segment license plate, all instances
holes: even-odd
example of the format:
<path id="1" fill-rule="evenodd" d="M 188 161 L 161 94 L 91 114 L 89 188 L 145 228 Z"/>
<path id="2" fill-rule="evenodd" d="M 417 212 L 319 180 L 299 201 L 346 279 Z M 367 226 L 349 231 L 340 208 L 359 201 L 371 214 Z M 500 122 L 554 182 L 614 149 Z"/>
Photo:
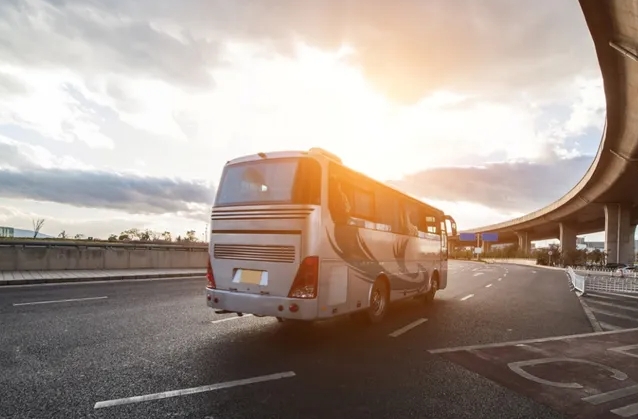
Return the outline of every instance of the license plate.
<path id="1" fill-rule="evenodd" d="M 234 276 L 233 281 L 235 283 L 239 283 L 257 285 L 266 286 L 268 283 L 268 271 L 249 270 L 241 269 L 237 269 Z"/>

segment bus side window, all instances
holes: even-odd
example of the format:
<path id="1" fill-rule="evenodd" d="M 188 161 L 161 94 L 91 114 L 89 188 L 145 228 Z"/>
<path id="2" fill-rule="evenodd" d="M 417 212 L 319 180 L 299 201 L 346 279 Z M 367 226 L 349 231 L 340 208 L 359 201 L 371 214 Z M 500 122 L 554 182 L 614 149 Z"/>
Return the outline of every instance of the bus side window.
<path id="1" fill-rule="evenodd" d="M 382 228 L 386 231 L 397 233 L 402 233 L 401 222 L 401 208 L 399 205 L 398 201 L 393 195 L 386 191 L 376 191 L 375 196 L 376 205 L 375 222 L 383 226 Z"/>
<path id="2" fill-rule="evenodd" d="M 301 158 L 296 173 L 294 188 L 294 197 L 293 202 L 301 204 L 320 205 L 321 203 L 321 187 L 322 181 L 321 176 L 322 172 L 320 163 L 312 158 Z"/>
<path id="3" fill-rule="evenodd" d="M 446 224 L 445 220 L 444 220 L 440 222 L 441 234 L 441 238 L 442 248 L 447 249 L 448 240 Z"/>
<path id="4" fill-rule="evenodd" d="M 435 215 L 427 213 L 425 217 L 426 224 L 427 228 L 427 232 L 431 234 L 438 234 L 440 233 L 439 228 L 437 224 L 437 219 Z"/>
<path id="5" fill-rule="evenodd" d="M 419 227 L 420 221 L 419 210 L 417 206 L 411 203 L 404 203 L 405 224 L 405 228 L 408 235 L 415 236 L 419 236 Z"/>
<path id="6" fill-rule="evenodd" d="M 347 223 L 352 211 L 352 204 L 350 194 L 350 189 L 348 183 L 345 181 L 344 176 L 340 176 L 339 171 L 336 166 L 332 165 L 330 167 L 328 187 L 328 204 L 330 213 L 335 223 L 342 224 Z"/>
<path id="7" fill-rule="evenodd" d="M 375 203 L 374 194 L 371 192 L 357 187 L 353 187 L 353 194 L 354 208 L 353 215 L 358 218 L 368 221 L 374 222 L 375 218 Z"/>
<path id="8" fill-rule="evenodd" d="M 330 210 L 334 220 L 338 223 L 346 224 L 352 215 L 352 209 L 351 200 L 345 190 L 350 189 L 340 181 L 335 181 L 330 198 Z"/>

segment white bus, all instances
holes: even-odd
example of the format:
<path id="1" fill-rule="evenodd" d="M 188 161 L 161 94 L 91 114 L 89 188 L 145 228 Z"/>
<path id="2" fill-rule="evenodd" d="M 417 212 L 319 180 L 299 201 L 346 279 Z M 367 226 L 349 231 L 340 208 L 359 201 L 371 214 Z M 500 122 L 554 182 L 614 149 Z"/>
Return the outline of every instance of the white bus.
<path id="1" fill-rule="evenodd" d="M 456 235 L 455 221 L 441 211 L 401 192 L 344 166 L 336 155 L 315 147 L 309 151 L 260 153 L 231 160 L 225 165 L 212 211 L 207 276 L 207 305 L 220 313 L 232 313 L 310 321 L 325 319 L 359 311 L 367 320 L 377 323 L 385 317 L 390 302 L 417 296 L 427 303 L 432 301 L 437 290 L 447 288 L 448 234 Z"/>

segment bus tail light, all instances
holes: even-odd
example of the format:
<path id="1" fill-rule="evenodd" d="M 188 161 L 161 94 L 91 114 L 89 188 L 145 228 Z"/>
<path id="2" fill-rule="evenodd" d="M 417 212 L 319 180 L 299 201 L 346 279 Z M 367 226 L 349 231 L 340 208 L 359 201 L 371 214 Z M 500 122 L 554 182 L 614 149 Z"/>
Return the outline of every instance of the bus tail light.
<path id="1" fill-rule="evenodd" d="M 207 284 L 207 288 L 214 289 L 216 289 L 216 285 L 213 271 L 212 266 L 210 261 L 210 257 L 208 258 L 207 267 L 207 273 L 206 275 L 208 283 Z"/>
<path id="2" fill-rule="evenodd" d="M 299 267 L 288 296 L 290 298 L 314 299 L 317 295 L 318 276 L 319 266 L 319 258 L 316 256 L 309 256 L 302 261 Z"/>

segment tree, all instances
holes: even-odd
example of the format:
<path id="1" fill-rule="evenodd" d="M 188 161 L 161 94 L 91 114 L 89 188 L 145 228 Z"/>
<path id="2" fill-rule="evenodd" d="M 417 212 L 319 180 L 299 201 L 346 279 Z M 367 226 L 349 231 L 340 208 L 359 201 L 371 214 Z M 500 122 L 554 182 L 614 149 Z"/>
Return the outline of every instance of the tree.
<path id="1" fill-rule="evenodd" d="M 161 235 L 161 236 L 164 241 L 171 242 L 172 240 L 172 236 L 170 232 L 168 231 L 164 231 Z"/>
<path id="2" fill-rule="evenodd" d="M 74 236 L 75 241 L 76 240 L 82 240 L 84 237 L 84 235 L 80 233 L 79 233 Z"/>
<path id="3" fill-rule="evenodd" d="M 65 239 L 69 238 L 68 237 L 68 236 L 65 230 L 63 230 L 63 231 L 59 233 L 58 238 Z"/>
<path id="4" fill-rule="evenodd" d="M 139 236 L 139 240 L 144 241 L 149 241 L 151 238 L 151 234 L 149 230 L 148 229 L 140 233 L 139 231 L 139 233 L 138 238 Z"/>
<path id="5" fill-rule="evenodd" d="M 191 242 L 196 242 L 197 240 L 195 230 L 188 230 L 186 234 L 186 241 Z"/>
<path id="6" fill-rule="evenodd" d="M 123 232 L 119 235 L 118 240 L 121 241 L 128 241 L 130 240 L 130 236 L 125 232 Z"/>
<path id="7" fill-rule="evenodd" d="M 112 234 L 108 237 L 108 241 L 111 242 L 118 241 L 118 236 L 114 234 Z"/>
<path id="8" fill-rule="evenodd" d="M 34 234 L 33 236 L 34 240 L 38 235 L 41 228 L 45 221 L 45 219 L 36 219 L 38 220 L 33 219 L 32 222 Z"/>
<path id="9" fill-rule="evenodd" d="M 121 233 L 127 235 L 129 239 L 141 239 L 141 234 L 142 234 L 138 228 L 132 228 L 125 231 Z"/>

